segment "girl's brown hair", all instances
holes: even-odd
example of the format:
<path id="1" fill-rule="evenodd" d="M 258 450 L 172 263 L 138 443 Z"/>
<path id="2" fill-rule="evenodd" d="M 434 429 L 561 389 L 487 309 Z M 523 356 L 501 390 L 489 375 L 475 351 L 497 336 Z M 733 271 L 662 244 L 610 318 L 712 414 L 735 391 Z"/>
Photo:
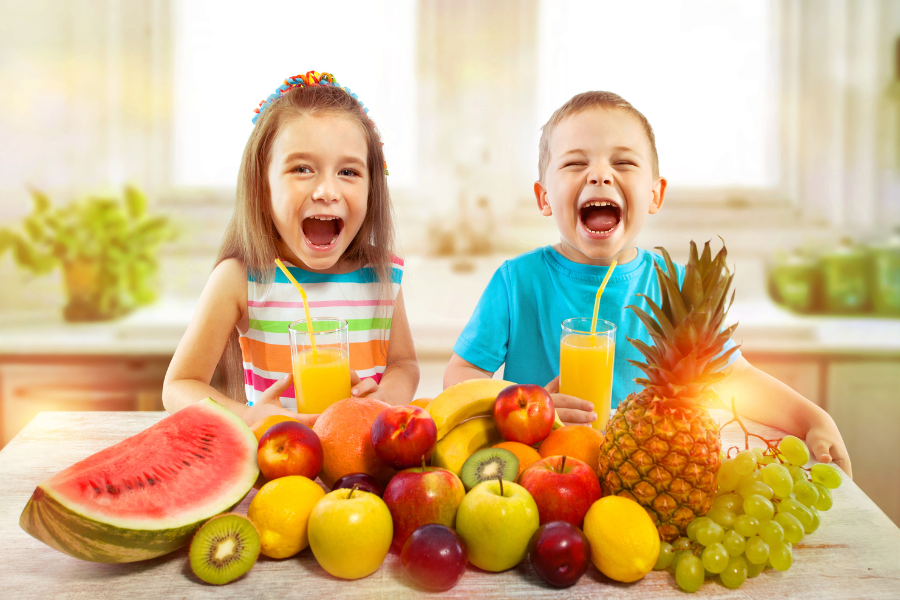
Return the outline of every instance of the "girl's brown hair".
<path id="1" fill-rule="evenodd" d="M 369 186 L 366 215 L 358 233 L 339 260 L 361 267 L 371 263 L 381 284 L 382 296 L 389 297 L 392 281 L 392 256 L 394 244 L 393 219 L 381 141 L 374 124 L 360 108 L 360 104 L 343 89 L 333 86 L 296 87 L 270 103 L 260 115 L 244 149 L 238 177 L 235 211 L 223 237 L 216 264 L 232 257 L 241 261 L 255 281 L 265 284 L 273 280 L 279 235 L 272 219 L 268 172 L 274 142 L 286 120 L 307 115 L 340 115 L 356 121 L 366 137 Z M 231 335 L 219 365 L 220 386 L 225 394 L 237 400 L 246 400 L 243 384 L 242 362 L 236 329 Z"/>

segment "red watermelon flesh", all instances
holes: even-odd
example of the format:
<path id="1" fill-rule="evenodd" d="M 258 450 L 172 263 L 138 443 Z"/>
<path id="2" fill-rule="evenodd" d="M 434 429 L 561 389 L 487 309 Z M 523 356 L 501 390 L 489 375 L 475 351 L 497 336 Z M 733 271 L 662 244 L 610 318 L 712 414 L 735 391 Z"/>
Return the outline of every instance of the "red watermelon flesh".
<path id="1" fill-rule="evenodd" d="M 99 562 L 132 562 L 165 554 L 189 543 L 192 535 L 206 520 L 237 505 L 252 487 L 259 473 L 256 457 L 257 443 L 255 436 L 237 415 L 210 399 L 206 399 L 169 416 L 142 432 L 83 460 L 47 479 L 37 487 L 21 516 L 20 525 L 31 535 L 53 547 L 78 558 Z"/>

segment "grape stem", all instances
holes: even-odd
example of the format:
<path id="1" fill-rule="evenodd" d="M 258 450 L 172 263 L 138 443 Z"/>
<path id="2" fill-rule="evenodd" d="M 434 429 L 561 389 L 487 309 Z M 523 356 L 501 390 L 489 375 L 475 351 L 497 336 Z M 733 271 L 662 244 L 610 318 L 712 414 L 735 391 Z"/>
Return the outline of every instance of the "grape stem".
<path id="1" fill-rule="evenodd" d="M 720 432 L 729 425 L 736 422 L 740 427 L 744 433 L 745 441 L 745 449 L 749 450 L 749 437 L 752 436 L 761 440 L 767 445 L 767 453 L 771 453 L 772 456 L 777 456 L 781 454 L 778 448 L 778 444 L 781 440 L 770 440 L 760 435 L 749 432 L 737 413 L 735 405 L 735 398 L 731 398 L 731 407 L 733 419 L 723 424 L 720 428 Z M 730 458 L 730 453 L 732 449 L 740 451 L 736 445 L 728 449 L 727 457 Z"/>

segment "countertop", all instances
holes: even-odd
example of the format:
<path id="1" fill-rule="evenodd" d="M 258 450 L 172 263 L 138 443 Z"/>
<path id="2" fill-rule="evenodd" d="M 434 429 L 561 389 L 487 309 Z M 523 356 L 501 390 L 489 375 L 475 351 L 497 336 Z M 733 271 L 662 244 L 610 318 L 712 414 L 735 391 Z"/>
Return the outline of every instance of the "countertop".
<path id="1" fill-rule="evenodd" d="M 167 297 L 116 321 L 93 323 L 66 323 L 58 311 L 0 313 L 0 356 L 25 355 L 172 355 L 190 320 L 197 298 Z M 761 291 L 757 281 L 762 273 L 746 273 L 758 267 L 751 264 L 737 267 L 753 285 L 737 286 L 737 298 L 728 315 L 728 323 L 740 322 L 734 338 L 743 344 L 744 351 L 819 355 L 834 354 L 900 358 L 900 318 L 799 316 L 778 307 Z M 409 321 L 420 358 L 447 358 L 456 339 L 468 320 L 482 292 L 496 268 L 510 256 L 491 255 L 472 258 L 437 258 L 414 256 L 406 259 L 403 287 Z"/>
<path id="2" fill-rule="evenodd" d="M 308 549 L 284 561 L 261 557 L 249 574 L 221 588 L 201 583 L 190 571 L 186 548 L 156 559 L 128 564 L 98 564 L 81 561 L 59 552 L 30 537 L 18 525 L 19 516 L 36 485 L 54 473 L 157 422 L 165 413 L 83 413 L 43 412 L 0 451 L 0 475 L 4 484 L 0 494 L 0 522 L 5 552 L 0 567 L 3 597 L 25 599 L 34 598 L 264 598 L 287 597 L 373 598 L 427 596 L 407 583 L 398 556 L 391 553 L 376 573 L 358 581 L 341 581 L 323 572 Z M 851 480 L 846 479 L 834 493 L 834 508 L 821 514 L 821 527 L 795 547 L 793 567 L 784 573 L 770 569 L 744 583 L 739 591 L 727 589 L 714 582 L 704 583 L 697 595 L 704 597 L 739 598 L 900 598 L 900 531 Z M 489 599 L 498 598 L 686 598 L 669 571 L 653 572 L 634 584 L 621 584 L 607 579 L 592 566 L 575 587 L 557 591 L 542 583 L 526 559 L 517 568 L 501 573 L 489 573 L 470 567 L 458 584 L 440 597 Z M 723 448 L 744 443 L 744 437 L 737 425 L 731 425 L 722 432 Z M 779 431 L 748 421 L 749 430 L 771 438 L 780 436 Z M 724 410 L 710 412 L 721 423 L 730 417 Z M 246 514 L 252 491 L 236 510 Z"/>

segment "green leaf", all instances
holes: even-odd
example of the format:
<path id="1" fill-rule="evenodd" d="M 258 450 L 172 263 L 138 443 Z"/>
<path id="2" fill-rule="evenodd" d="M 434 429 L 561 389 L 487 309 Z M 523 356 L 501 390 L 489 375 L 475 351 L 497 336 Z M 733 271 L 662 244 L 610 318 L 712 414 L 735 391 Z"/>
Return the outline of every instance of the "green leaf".
<path id="1" fill-rule="evenodd" d="M 34 242 L 41 242 L 44 238 L 44 231 L 42 225 L 36 216 L 30 216 L 25 219 L 23 223 L 24 228 L 30 239 Z"/>
<path id="2" fill-rule="evenodd" d="M 42 192 L 36 189 L 31 189 L 30 191 L 34 205 L 35 210 L 38 214 L 44 212 L 50 207 L 51 203 L 48 197 Z"/>
<path id="3" fill-rule="evenodd" d="M 132 220 L 137 220 L 143 217 L 146 213 L 147 201 L 146 196 L 136 187 L 130 185 L 125 187 L 125 200 L 128 217 Z"/>
<path id="4" fill-rule="evenodd" d="M 15 237 L 9 230 L 5 229 L 0 229 L 0 256 L 8 249 L 13 245 Z"/>

